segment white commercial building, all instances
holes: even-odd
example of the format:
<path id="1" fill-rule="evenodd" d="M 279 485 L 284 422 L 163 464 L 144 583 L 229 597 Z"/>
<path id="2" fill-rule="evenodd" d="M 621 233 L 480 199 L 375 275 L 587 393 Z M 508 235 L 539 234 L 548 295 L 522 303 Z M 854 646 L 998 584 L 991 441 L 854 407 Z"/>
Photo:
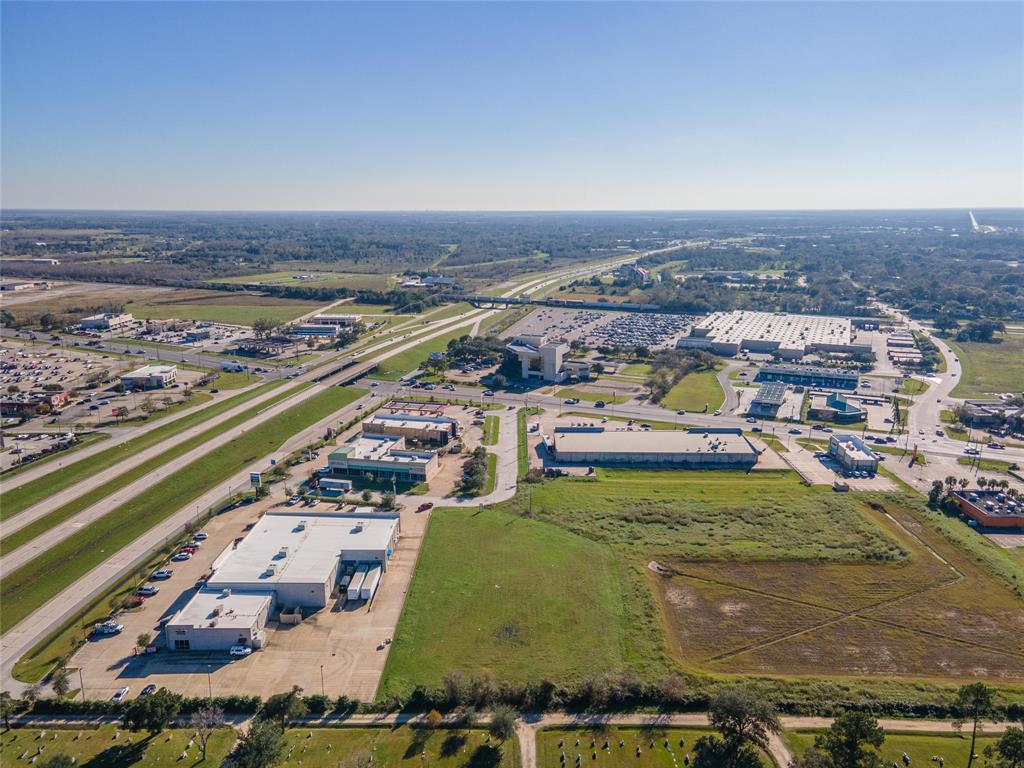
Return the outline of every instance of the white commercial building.
<path id="1" fill-rule="evenodd" d="M 777 354 L 786 359 L 798 359 L 811 352 L 822 351 L 841 353 L 871 352 L 871 345 L 853 345 L 852 323 L 849 318 L 750 311 L 713 312 L 694 325 L 689 335 L 678 340 L 677 347 L 706 349 L 723 356 L 733 356 L 744 350 L 762 353 Z"/>
<path id="2" fill-rule="evenodd" d="M 301 324 L 290 327 L 287 331 L 288 336 L 303 336 L 307 337 L 312 336 L 332 337 L 338 335 L 340 329 L 339 325 L 332 324 L 310 323 L 308 324 Z"/>
<path id="3" fill-rule="evenodd" d="M 361 316 L 357 314 L 336 314 L 327 313 L 323 314 L 317 314 L 313 316 L 312 321 L 313 323 L 322 325 L 351 326 L 358 324 L 361 320 Z"/>
<path id="4" fill-rule="evenodd" d="M 865 471 L 873 474 L 877 471 L 878 461 L 876 454 L 865 442 L 855 435 L 832 434 L 829 440 L 828 452 L 846 471 Z"/>
<path id="5" fill-rule="evenodd" d="M 409 450 L 405 448 L 405 438 L 401 436 L 365 434 L 339 447 L 329 455 L 328 466 L 332 472 L 343 476 L 360 477 L 368 473 L 375 478 L 415 483 L 430 481 L 439 469 L 438 452 L 431 450 Z"/>
<path id="6" fill-rule="evenodd" d="M 129 313 L 103 313 L 84 318 L 80 321 L 80 325 L 83 329 L 96 330 L 114 330 L 131 325 L 134 321 L 133 315 Z"/>
<path id="7" fill-rule="evenodd" d="M 459 434 L 458 422 L 455 418 L 447 416 L 432 416 L 402 413 L 384 413 L 378 412 L 362 423 L 362 431 L 364 435 L 398 436 L 424 443 L 435 443 L 439 445 L 446 445 Z"/>
<path id="8" fill-rule="evenodd" d="M 506 347 L 507 351 L 516 355 L 521 364 L 521 375 L 523 379 L 539 377 L 545 381 L 559 382 L 564 380 L 570 373 L 563 363 L 563 358 L 570 348 L 568 344 L 561 342 L 551 342 L 544 334 L 516 336 Z"/>
<path id="9" fill-rule="evenodd" d="M 378 567 L 383 574 L 400 536 L 399 516 L 378 516 L 368 509 L 364 515 L 357 513 L 266 514 L 237 546 L 230 546 L 213 562 L 213 572 L 202 589 L 165 625 L 167 647 L 172 650 L 224 650 L 237 644 L 259 647 L 264 643 L 264 628 L 269 617 L 277 611 L 290 613 L 324 609 L 336 594 L 345 564 Z"/>
<path id="10" fill-rule="evenodd" d="M 601 427 L 557 427 L 552 447 L 556 461 L 568 463 L 677 466 L 687 468 L 749 468 L 757 464 L 758 452 L 739 429 L 644 430 L 638 431 L 615 430 L 608 431 Z"/>
<path id="11" fill-rule="evenodd" d="M 177 369 L 176 365 L 148 365 L 121 376 L 120 380 L 126 389 L 158 389 L 166 387 L 176 381 Z"/>

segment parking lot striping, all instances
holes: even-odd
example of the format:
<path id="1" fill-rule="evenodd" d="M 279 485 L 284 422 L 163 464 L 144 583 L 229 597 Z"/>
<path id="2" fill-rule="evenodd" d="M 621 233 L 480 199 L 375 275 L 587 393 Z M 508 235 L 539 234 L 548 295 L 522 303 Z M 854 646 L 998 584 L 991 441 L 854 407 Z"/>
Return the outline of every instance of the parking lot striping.
<path id="1" fill-rule="evenodd" d="M 187 429 L 207 421 L 237 406 L 267 394 L 282 384 L 282 379 L 262 384 L 254 388 L 225 399 L 204 405 L 201 410 L 189 411 L 178 418 L 149 430 L 118 445 L 104 446 L 104 450 L 84 456 L 62 468 L 59 473 L 50 473 L 3 492 L 0 496 L 0 521 L 5 521 L 55 493 L 73 486 L 98 472 L 108 468 Z"/>

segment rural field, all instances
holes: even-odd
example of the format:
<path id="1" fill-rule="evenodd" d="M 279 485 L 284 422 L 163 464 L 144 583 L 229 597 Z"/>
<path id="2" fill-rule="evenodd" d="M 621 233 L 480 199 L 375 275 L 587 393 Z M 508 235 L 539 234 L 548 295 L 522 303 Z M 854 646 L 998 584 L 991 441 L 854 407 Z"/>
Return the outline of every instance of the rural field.
<path id="1" fill-rule="evenodd" d="M 444 768 L 516 768 L 520 765 L 518 745 L 514 738 L 501 745 L 487 739 L 486 732 L 475 729 L 413 729 L 404 726 L 395 728 L 307 728 L 286 730 L 287 757 L 285 761 L 313 768 L 333 768 L 349 760 L 355 765 L 360 758 L 370 756 L 374 766 L 440 766 Z M 74 758 L 76 765 L 100 768 L 126 768 L 133 765 L 221 765 L 235 744 L 236 732 L 229 728 L 220 729 L 211 738 L 205 763 L 197 744 L 187 749 L 194 732 L 189 729 L 168 729 L 154 736 L 144 733 L 132 733 L 114 726 L 71 730 L 46 729 L 44 738 L 40 738 L 41 729 L 14 729 L 0 735 L 0 762 L 12 764 L 27 752 L 26 761 L 41 752 L 40 760 L 55 754 L 64 754 Z M 186 751 L 189 758 L 180 758 Z"/>
<path id="2" fill-rule="evenodd" d="M 875 678 L 880 689 L 897 680 L 929 679 L 941 684 L 975 676 L 995 680 L 1008 689 L 1024 692 L 1024 571 L 1019 558 L 975 536 L 956 521 L 927 510 L 917 498 L 905 493 L 842 495 L 823 487 L 807 487 L 791 472 L 753 472 L 738 483 L 737 472 L 598 470 L 595 478 L 560 478 L 525 487 L 511 500 L 482 511 L 441 509 L 433 517 L 382 685 L 382 695 L 407 691 L 416 684 L 437 685 L 447 671 L 482 672 L 513 682 L 544 677 L 564 684 L 629 669 L 646 679 L 660 679 L 673 670 L 713 676 L 743 674 L 788 678 L 785 684 L 806 689 L 814 677 Z M 473 552 L 473 557 L 453 557 L 452 552 Z"/>
<path id="3" fill-rule="evenodd" d="M 1001 337 L 1001 341 L 990 343 L 945 341 L 959 357 L 962 368 L 962 379 L 952 393 L 952 397 L 983 397 L 1005 392 L 1020 392 L 1024 379 L 1024 332 L 1009 332 Z"/>
<path id="4" fill-rule="evenodd" d="M 391 275 L 356 273 L 311 271 L 299 269 L 292 271 L 278 271 L 211 280 L 210 282 L 247 285 L 257 283 L 276 286 L 289 286 L 318 288 L 325 287 L 344 287 L 352 289 L 387 290 L 394 286 L 395 280 Z"/>
<path id="5" fill-rule="evenodd" d="M 50 315 L 62 323 L 69 323 L 83 316 L 122 307 L 140 319 L 168 319 L 199 320 L 246 325 L 261 317 L 267 317 L 279 322 L 286 322 L 322 307 L 321 303 L 271 297 L 247 292 L 235 292 L 97 283 L 56 283 L 52 290 L 42 294 L 32 292 L 3 299 L 3 308 L 21 322 L 35 325 L 43 315 Z"/>
<path id="6" fill-rule="evenodd" d="M 582 763 L 606 766 L 635 766 L 639 768 L 676 768 L 693 763 L 693 746 L 699 738 L 716 733 L 709 729 L 682 727 L 624 727 L 596 723 L 593 727 L 539 730 L 537 734 L 537 768 L 560 768 L 565 765 L 575 765 L 577 755 L 582 756 Z M 768 768 L 773 765 L 769 756 L 762 754 L 762 765 Z M 561 759 L 563 752 L 566 758 L 564 764 Z"/>

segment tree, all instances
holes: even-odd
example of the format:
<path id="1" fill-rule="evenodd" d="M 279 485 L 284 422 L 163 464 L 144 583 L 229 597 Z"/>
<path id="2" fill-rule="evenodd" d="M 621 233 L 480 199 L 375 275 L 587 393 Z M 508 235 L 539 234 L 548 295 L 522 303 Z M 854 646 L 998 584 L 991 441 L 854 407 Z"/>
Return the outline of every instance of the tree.
<path id="1" fill-rule="evenodd" d="M 11 730 L 9 720 L 11 715 L 16 713 L 18 708 L 18 704 L 8 691 L 2 691 L 0 694 L 0 719 L 2 719 L 5 731 Z"/>
<path id="2" fill-rule="evenodd" d="M 254 336 L 258 339 L 265 338 L 270 338 L 273 334 L 277 327 L 277 323 L 270 318 L 263 317 L 254 319 L 252 326 Z"/>
<path id="3" fill-rule="evenodd" d="M 942 499 L 944 486 L 942 482 L 938 480 L 934 480 L 928 494 L 928 506 L 932 508 L 937 508 L 941 499 Z"/>
<path id="4" fill-rule="evenodd" d="M 259 712 L 259 717 L 264 720 L 271 720 L 277 723 L 282 731 L 292 721 L 308 714 L 308 708 L 301 695 L 303 689 L 296 685 L 289 692 L 276 694 L 268 698 Z"/>
<path id="5" fill-rule="evenodd" d="M 381 500 L 379 504 L 379 508 L 385 510 L 389 510 L 394 508 L 396 503 L 396 497 L 394 492 L 390 491 L 386 491 L 381 496 Z"/>
<path id="6" fill-rule="evenodd" d="M 993 760 L 995 768 L 1024 768 L 1024 730 L 1012 726 L 1007 728 L 1003 735 L 996 744 L 986 747 L 985 754 L 988 759 Z"/>
<path id="7" fill-rule="evenodd" d="M 435 729 L 441 725 L 443 721 L 443 716 L 436 709 L 432 709 L 427 714 L 424 721 L 426 726 L 431 729 Z"/>
<path id="8" fill-rule="evenodd" d="M 144 648 L 149 645 L 152 641 L 152 636 L 148 633 L 143 632 L 139 634 L 136 639 L 136 647 Z"/>
<path id="9" fill-rule="evenodd" d="M 710 703 L 710 720 L 712 725 L 722 736 L 727 747 L 738 750 L 741 746 L 748 743 L 763 749 L 767 748 L 770 734 L 779 732 L 781 727 L 776 711 L 770 703 L 757 697 L 752 691 L 742 688 L 727 688 L 713 697 Z"/>
<path id="10" fill-rule="evenodd" d="M 790 762 L 789 768 L 834 768 L 833 762 L 828 755 L 816 748 L 812 747 L 801 754 L 794 756 Z"/>
<path id="11" fill-rule="evenodd" d="M 70 692 L 70 679 L 67 671 L 65 667 L 61 666 L 55 670 L 51 677 L 51 687 L 58 699 L 63 699 Z"/>
<path id="12" fill-rule="evenodd" d="M 738 749 L 732 749 L 721 739 L 715 736 L 703 736 L 697 740 L 694 746 L 694 768 L 763 768 L 760 758 L 756 750 L 748 744 L 741 745 Z"/>
<path id="13" fill-rule="evenodd" d="M 364 503 L 369 503 L 372 499 L 372 492 L 368 489 L 364 489 L 361 494 L 361 498 Z"/>
<path id="14" fill-rule="evenodd" d="M 953 709 L 958 714 L 954 725 L 958 730 L 967 722 L 972 723 L 972 730 L 970 747 L 968 755 L 967 768 L 971 768 L 974 759 L 977 731 L 978 733 L 980 720 L 991 718 L 994 708 L 994 693 L 993 689 L 981 682 L 961 686 L 953 703 Z"/>
<path id="15" fill-rule="evenodd" d="M 516 717 L 516 713 L 508 706 L 501 705 L 496 707 L 492 710 L 491 717 L 488 727 L 488 731 L 491 736 L 503 742 L 514 736 Z"/>
<path id="16" fill-rule="evenodd" d="M 207 747 L 210 737 L 216 730 L 224 725 L 224 713 L 222 709 L 212 704 L 204 704 L 189 717 L 189 726 L 194 730 L 201 749 L 203 760 L 206 760 Z"/>
<path id="17" fill-rule="evenodd" d="M 58 753 L 47 758 L 36 764 L 37 768 L 72 768 L 75 764 L 75 759 L 68 755 L 62 753 Z"/>
<path id="18" fill-rule="evenodd" d="M 182 696 L 165 688 L 161 688 L 153 694 L 131 700 L 124 711 L 124 723 L 126 727 L 134 731 L 145 729 L 152 734 L 158 733 L 170 725 L 177 717 L 182 707 Z"/>
<path id="19" fill-rule="evenodd" d="M 884 732 L 874 717 L 866 712 L 843 712 L 836 717 L 828 731 L 816 737 L 814 746 L 829 757 L 835 768 L 874 768 L 881 763 L 878 753 L 868 747 L 878 749 L 885 740 Z"/>
<path id="20" fill-rule="evenodd" d="M 240 736 L 233 753 L 233 763 L 241 768 L 268 768 L 280 762 L 284 757 L 286 746 L 283 729 L 278 723 L 271 720 L 255 720 L 248 731 Z"/>

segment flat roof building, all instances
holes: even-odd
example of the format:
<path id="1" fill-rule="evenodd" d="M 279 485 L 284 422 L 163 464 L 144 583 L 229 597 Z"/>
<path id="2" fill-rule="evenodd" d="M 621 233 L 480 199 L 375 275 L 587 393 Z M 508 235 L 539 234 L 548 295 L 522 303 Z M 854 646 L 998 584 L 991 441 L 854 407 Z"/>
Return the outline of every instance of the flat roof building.
<path id="1" fill-rule="evenodd" d="M 846 471 L 864 471 L 873 474 L 877 471 L 878 461 L 876 455 L 864 441 L 853 435 L 838 435 L 832 434 L 829 440 L 828 452 Z"/>
<path id="2" fill-rule="evenodd" d="M 821 408 L 819 399 L 817 408 L 813 403 L 808 412 L 808 416 L 813 419 L 833 422 L 841 424 L 849 424 L 867 420 L 867 411 L 852 401 L 845 395 L 834 392 L 828 394 L 825 398 L 825 404 Z"/>
<path id="3" fill-rule="evenodd" d="M 369 435 L 399 436 L 422 443 L 432 443 L 445 446 L 458 435 L 458 421 L 450 416 L 429 416 L 413 414 L 378 412 L 362 423 L 362 434 Z"/>
<path id="4" fill-rule="evenodd" d="M 357 324 L 361 321 L 361 316 L 357 314 L 342 314 L 325 313 L 313 315 L 312 321 L 314 324 L 343 326 L 352 326 Z"/>
<path id="5" fill-rule="evenodd" d="M 1018 501 L 1001 491 L 989 490 L 961 490 L 954 493 L 960 512 L 980 526 L 995 528 L 1024 528 L 1024 503 Z"/>
<path id="6" fill-rule="evenodd" d="M 354 513 L 266 514 L 236 547 L 230 546 L 215 559 L 205 586 L 167 624 L 164 633 L 170 650 L 224 650 L 237 644 L 260 648 L 265 641 L 264 628 L 269 616 L 278 610 L 319 610 L 326 607 L 336 591 L 344 564 L 366 564 L 379 567 L 384 572 L 401 533 L 398 515 L 382 517 L 369 510 L 364 514 Z"/>
<path id="7" fill-rule="evenodd" d="M 287 329 L 288 336 L 315 337 L 320 336 L 325 337 L 333 337 L 338 335 L 340 326 L 336 324 L 305 323 L 293 326 Z"/>
<path id="8" fill-rule="evenodd" d="M 103 313 L 83 318 L 79 324 L 83 329 L 98 330 L 115 330 L 129 325 L 134 322 L 134 318 L 132 314 L 128 313 Z"/>
<path id="9" fill-rule="evenodd" d="M 553 446 L 554 456 L 559 462 L 593 464 L 652 465 L 673 466 L 689 468 L 751 468 L 757 463 L 758 452 L 739 429 L 646 430 L 640 431 L 607 431 L 602 427 L 560 427 L 555 430 Z"/>
<path id="10" fill-rule="evenodd" d="M 734 356 L 742 350 L 775 354 L 787 359 L 798 359 L 811 352 L 817 351 L 840 352 L 871 352 L 870 345 L 853 345 L 851 321 L 846 318 L 739 310 L 728 312 L 715 312 L 708 315 L 692 327 L 689 335 L 678 340 L 676 346 L 706 349 L 723 356 Z"/>
<path id="11" fill-rule="evenodd" d="M 521 375 L 522 379 L 539 378 L 545 381 L 561 382 L 571 374 L 563 364 L 563 359 L 570 349 L 569 345 L 563 342 L 552 342 L 542 334 L 516 336 L 506 347 L 507 351 L 517 356 L 521 365 Z"/>
<path id="12" fill-rule="evenodd" d="M 759 382 L 772 381 L 778 381 L 797 385 L 835 389 L 856 390 L 859 382 L 859 374 L 855 371 L 848 371 L 843 369 L 800 365 L 765 365 L 758 370 L 755 380 Z"/>
<path id="13" fill-rule="evenodd" d="M 328 466 L 332 472 L 343 476 L 360 477 L 368 473 L 378 479 L 394 479 L 398 481 L 417 483 L 431 480 L 440 467 L 436 450 L 409 450 L 405 448 L 405 438 L 400 436 L 362 435 L 336 449 L 328 457 Z"/>
<path id="14" fill-rule="evenodd" d="M 177 371 L 176 365 L 147 365 L 121 376 L 120 380 L 126 389 L 158 389 L 163 388 L 176 381 Z"/>
<path id="15" fill-rule="evenodd" d="M 784 401 L 787 388 L 787 384 L 783 382 L 768 381 L 761 384 L 748 409 L 748 414 L 755 417 L 768 418 L 775 418 Z"/>

